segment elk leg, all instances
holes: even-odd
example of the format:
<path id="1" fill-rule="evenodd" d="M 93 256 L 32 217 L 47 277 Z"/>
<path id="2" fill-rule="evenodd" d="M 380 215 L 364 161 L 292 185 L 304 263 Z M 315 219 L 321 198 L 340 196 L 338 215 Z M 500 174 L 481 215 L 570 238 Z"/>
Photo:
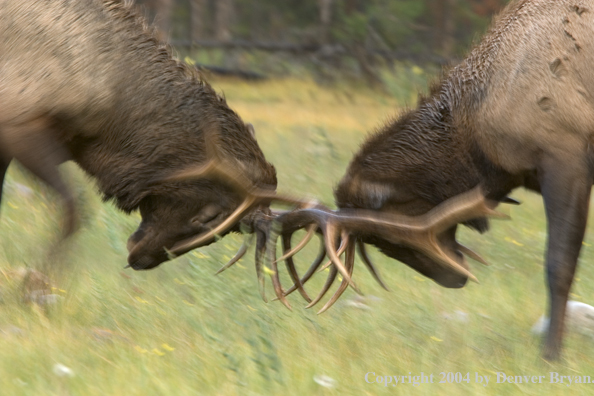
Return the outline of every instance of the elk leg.
<path id="1" fill-rule="evenodd" d="M 1 157 L 0 158 L 0 203 L 1 201 L 3 190 L 3 185 L 7 170 L 11 160 L 7 160 Z"/>
<path id="2" fill-rule="evenodd" d="M 548 223 L 548 244 L 546 258 L 546 270 L 549 289 L 549 304 L 550 324 L 544 347 L 544 355 L 546 359 L 555 360 L 559 358 L 564 328 L 566 306 L 584 236 L 588 213 L 590 193 L 592 182 L 592 172 L 585 161 L 579 164 L 572 164 L 565 160 L 554 160 L 548 159 L 539 171 L 540 184 L 544 200 Z"/>
<path id="3" fill-rule="evenodd" d="M 58 192 L 64 202 L 65 210 L 64 238 L 68 236 L 75 230 L 77 221 L 74 198 L 59 172 L 58 165 L 69 159 L 67 150 L 57 139 L 51 126 L 51 122 L 45 118 L 40 118 L 20 125 L 3 126 L 3 151 L 7 152 L 9 156 L 17 160 L 26 168 Z"/>

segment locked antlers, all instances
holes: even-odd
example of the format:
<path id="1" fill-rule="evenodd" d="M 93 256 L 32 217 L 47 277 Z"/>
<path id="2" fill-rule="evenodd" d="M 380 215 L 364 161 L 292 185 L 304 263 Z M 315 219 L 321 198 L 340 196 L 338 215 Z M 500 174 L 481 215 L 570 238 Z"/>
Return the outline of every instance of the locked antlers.
<path id="1" fill-rule="evenodd" d="M 449 249 L 439 245 L 439 235 L 459 223 L 482 217 L 508 217 L 494 210 L 495 203 L 486 200 L 479 187 L 445 201 L 424 215 L 413 217 L 390 212 L 356 209 L 331 210 L 313 200 L 304 200 L 277 194 L 274 190 L 258 187 L 243 173 L 240 166 L 234 166 L 219 157 L 213 143 L 208 143 L 209 159 L 204 165 L 180 172 L 170 177 L 165 181 L 179 181 L 206 178 L 217 179 L 226 183 L 244 199 L 227 219 L 210 231 L 174 245 L 170 252 L 174 255 L 181 254 L 204 244 L 217 236 L 225 233 L 239 222 L 247 226 L 249 232 L 256 235 L 255 265 L 262 297 L 266 300 L 264 292 L 264 273 L 269 271 L 277 299 L 290 309 L 286 296 L 297 290 L 311 307 L 320 301 L 340 274 L 342 281 L 336 292 L 321 310 L 320 314 L 331 307 L 349 286 L 359 292 L 352 279 L 356 247 L 363 262 L 381 286 L 387 289 L 376 268 L 367 254 L 362 235 L 373 235 L 393 244 L 407 246 L 420 252 L 449 269 L 472 280 L 477 281 L 473 274 L 448 254 Z M 303 277 L 299 276 L 292 258 L 305 246 L 317 232 L 322 238 L 320 252 Z M 329 260 L 322 269 L 329 267 L 329 275 L 320 293 L 313 300 L 302 287 L 319 269 L 326 256 Z M 253 240 L 253 235 L 247 235 L 244 243 L 235 256 L 216 273 L 218 274 L 231 266 L 244 256 Z M 278 262 L 284 260 L 294 285 L 284 291 L 279 278 Z M 479 255 L 462 245 L 456 243 L 456 250 L 482 263 L 487 264 Z M 291 244 L 291 236 L 300 229 L 307 229 L 307 235 L 293 248 Z M 271 211 L 268 207 L 274 201 L 290 205 L 295 209 L 284 211 Z M 282 256 L 277 259 L 276 248 L 279 237 L 282 242 Z M 345 253 L 345 263 L 340 257 Z M 267 263 L 270 267 L 266 272 Z"/>
<path id="2" fill-rule="evenodd" d="M 367 268 L 382 287 L 386 287 L 374 265 L 368 257 L 364 243 L 358 236 L 363 235 L 374 235 L 394 244 L 408 246 L 424 254 L 440 264 L 476 282 L 474 275 L 453 259 L 439 243 L 439 235 L 456 224 L 481 217 L 508 217 L 492 209 L 494 204 L 485 200 L 479 187 L 447 200 L 424 215 L 413 217 L 393 213 L 368 210 L 342 209 L 333 211 L 321 206 L 294 210 L 277 216 L 276 221 L 282 225 L 284 242 L 297 229 L 307 226 L 311 230 L 314 224 L 323 236 L 324 251 L 329 258 L 330 272 L 321 293 L 312 301 L 308 307 L 318 302 L 329 289 L 339 273 L 344 278 L 337 291 L 320 312 L 327 310 L 340 296 L 349 285 L 358 291 L 351 278 L 353 270 L 355 245 L 359 250 L 359 254 Z M 305 276 L 284 294 L 286 295 L 298 289 L 303 296 L 302 286 L 318 268 L 323 260 L 323 256 L 316 259 Z M 480 256 L 462 245 L 457 244 L 457 250 L 482 263 L 487 264 Z M 285 242 L 284 251 L 290 250 L 280 258 L 291 259 L 298 249 L 288 249 Z M 346 252 L 344 265 L 340 259 L 342 252 Z M 338 248 L 337 241 L 342 241 Z"/>

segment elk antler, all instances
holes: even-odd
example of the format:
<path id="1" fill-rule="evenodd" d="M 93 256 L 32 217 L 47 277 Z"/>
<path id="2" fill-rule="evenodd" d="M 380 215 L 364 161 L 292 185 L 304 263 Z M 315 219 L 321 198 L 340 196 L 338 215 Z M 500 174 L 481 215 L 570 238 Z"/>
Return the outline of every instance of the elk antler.
<path id="1" fill-rule="evenodd" d="M 486 201 L 479 187 L 445 201 L 424 215 L 413 217 L 392 213 L 367 210 L 343 209 L 332 211 L 320 205 L 310 208 L 299 209 L 279 215 L 275 220 L 282 224 L 283 229 L 293 230 L 297 227 L 316 225 L 324 236 L 325 249 L 333 265 L 322 292 L 308 307 L 318 302 L 334 282 L 338 271 L 343 275 L 343 282 L 336 293 L 320 312 L 327 310 L 344 291 L 346 283 L 353 286 L 351 276 L 353 267 L 351 263 L 355 242 L 359 247 L 359 252 L 365 264 L 382 287 L 386 288 L 375 267 L 366 254 L 364 243 L 358 236 L 363 235 L 374 235 L 395 244 L 408 246 L 426 255 L 441 264 L 476 282 L 476 277 L 447 254 L 439 244 L 438 238 L 440 234 L 456 224 L 480 217 L 509 217 L 492 209 L 495 204 Z M 457 247 L 459 251 L 480 262 L 487 264 L 480 256 L 459 243 Z M 303 276 L 299 286 L 296 281 L 294 286 L 287 290 L 286 295 L 302 286 L 310 277 Z M 335 246 L 336 236 L 342 232 L 343 249 L 338 250 Z M 323 260 L 323 255 L 321 260 L 316 260 L 309 269 L 308 275 L 315 271 Z M 339 257 L 343 250 L 347 250 L 346 265 L 342 264 Z M 286 259 L 290 258 L 296 249 L 282 255 Z"/>
<path id="2" fill-rule="evenodd" d="M 248 213 L 252 211 L 255 207 L 263 205 L 268 205 L 273 201 L 278 201 L 304 208 L 315 205 L 315 201 L 305 201 L 287 196 L 278 195 L 274 190 L 259 188 L 244 181 L 249 179 L 240 170 L 232 168 L 220 159 L 211 159 L 205 165 L 181 172 L 164 180 L 167 181 L 178 181 L 191 179 L 208 178 L 218 178 L 224 180 L 241 195 L 245 197 L 242 203 L 236 208 L 234 212 L 215 228 L 208 232 L 174 245 L 170 251 L 175 255 L 183 253 L 202 245 L 216 236 L 224 233 L 233 226 Z"/>

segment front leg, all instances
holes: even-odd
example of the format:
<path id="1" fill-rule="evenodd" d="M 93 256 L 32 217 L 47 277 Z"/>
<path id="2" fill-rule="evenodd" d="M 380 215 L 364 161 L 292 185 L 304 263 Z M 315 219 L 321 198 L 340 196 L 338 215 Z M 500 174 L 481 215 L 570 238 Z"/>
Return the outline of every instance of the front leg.
<path id="1" fill-rule="evenodd" d="M 59 140 L 51 119 L 47 117 L 40 118 L 19 124 L 2 126 L 0 141 L 1 158 L 14 158 L 32 173 L 57 191 L 63 200 L 65 207 L 64 237 L 69 236 L 75 229 L 77 225 L 77 219 L 74 198 L 67 185 L 62 178 L 57 166 L 69 159 L 67 148 Z"/>
<path id="2" fill-rule="evenodd" d="M 569 160 L 566 155 L 548 156 L 543 162 L 539 171 L 539 180 L 544 200 L 548 223 L 548 244 L 546 258 L 546 270 L 549 289 L 549 303 L 550 325 L 544 348 L 544 355 L 546 359 L 555 360 L 559 358 L 562 342 L 567 301 L 574 275 L 584 235 L 588 215 L 590 192 L 593 180 L 592 173 L 585 155 L 580 158 L 580 152 L 576 150 Z"/>
<path id="3" fill-rule="evenodd" d="M 3 185 L 7 170 L 10 163 L 10 159 L 7 159 L 0 155 L 0 202 L 1 204 L 1 200 L 3 191 Z"/>

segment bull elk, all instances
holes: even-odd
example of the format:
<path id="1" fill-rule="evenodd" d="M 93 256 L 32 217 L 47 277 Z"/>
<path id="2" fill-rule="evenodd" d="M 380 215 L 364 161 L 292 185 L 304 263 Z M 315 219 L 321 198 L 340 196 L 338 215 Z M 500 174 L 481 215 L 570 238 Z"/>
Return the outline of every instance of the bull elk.
<path id="1" fill-rule="evenodd" d="M 327 281 L 331 284 L 338 269 L 345 276 L 339 292 L 346 288 L 353 265 L 354 245 L 358 246 L 364 263 L 378 276 L 364 249 L 365 244 L 375 245 L 386 255 L 402 262 L 445 287 L 459 288 L 472 278 L 463 255 L 482 261 L 478 255 L 457 243 L 455 236 L 458 222 L 484 233 L 488 227 L 486 218 L 491 212 L 472 191 L 480 185 L 488 201 L 514 203 L 506 195 L 516 188 L 523 187 L 543 195 L 548 223 L 548 243 L 546 255 L 546 271 L 549 293 L 550 327 L 544 343 L 544 357 L 557 360 L 561 351 L 566 305 L 585 231 L 591 187 L 594 181 L 594 72 L 594 0 L 518 0 L 511 2 L 497 18 L 488 33 L 463 62 L 449 71 L 419 102 L 416 109 L 409 110 L 368 138 L 351 161 L 346 174 L 335 189 L 336 211 L 305 208 L 279 217 L 287 257 L 295 252 L 286 244 L 295 228 L 324 229 L 326 248 L 334 264 Z M 405 219 L 406 229 L 397 233 L 391 219 Z M 311 276 L 309 272 L 282 295 L 297 289 Z M 344 266 L 337 258 L 344 250 L 346 254 Z M 442 216 L 455 221 L 442 222 Z M 407 216 L 419 216 L 414 221 Z M 343 247 L 336 248 L 339 239 Z"/>
<path id="2" fill-rule="evenodd" d="M 77 219 L 74 198 L 57 168 L 62 162 L 73 160 L 87 173 L 95 178 L 105 200 L 112 200 L 124 212 L 139 210 L 143 220 L 128 242 L 128 264 L 135 269 L 147 269 L 155 267 L 169 258 L 214 241 L 216 236 L 239 230 L 241 221 L 248 212 L 265 210 L 276 197 L 276 173 L 274 167 L 267 162 L 255 139 L 253 131 L 201 77 L 197 71 L 179 62 L 127 2 L 112 0 L 0 0 L 0 192 L 7 168 L 12 160 L 16 160 L 58 192 L 65 204 L 65 236 L 76 228 Z M 242 178 L 266 193 L 258 198 L 246 197 L 246 191 L 234 189 L 221 173 L 207 173 L 199 179 L 188 181 L 167 180 L 170 175 L 193 165 L 208 163 L 209 145 L 219 158 L 242 174 Z M 216 137 L 216 143 L 208 143 L 211 135 Z"/>

